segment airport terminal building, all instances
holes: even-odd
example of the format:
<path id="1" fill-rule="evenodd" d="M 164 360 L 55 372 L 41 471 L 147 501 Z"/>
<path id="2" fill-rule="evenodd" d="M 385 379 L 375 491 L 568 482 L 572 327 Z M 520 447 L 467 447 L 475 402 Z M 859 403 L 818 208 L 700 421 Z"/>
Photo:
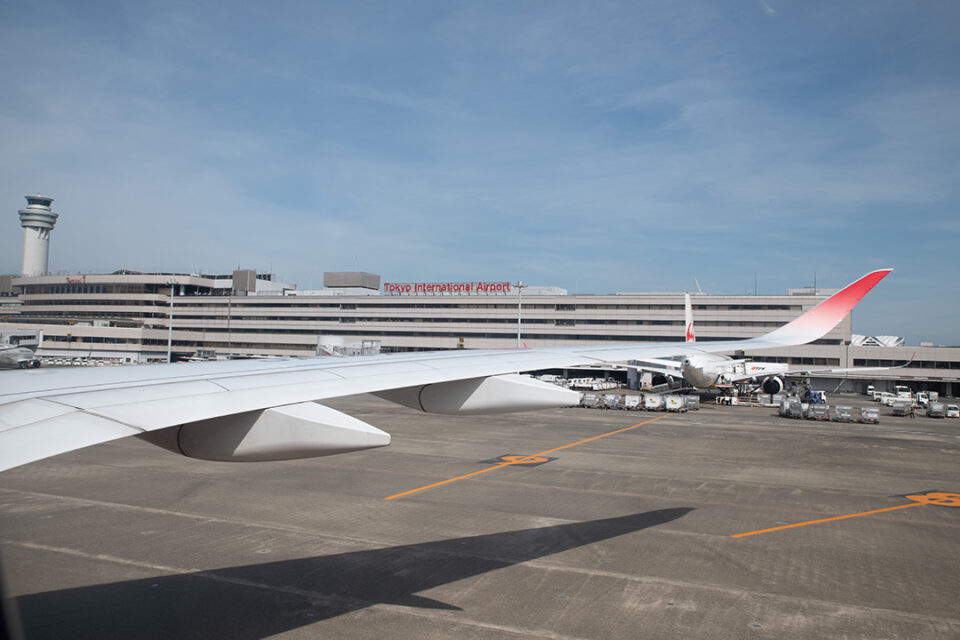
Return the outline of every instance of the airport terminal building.
<path id="1" fill-rule="evenodd" d="M 38 355 L 45 361 L 120 363 L 166 361 L 169 352 L 175 361 L 201 355 L 223 357 L 306 356 L 329 352 L 325 345 L 357 345 L 377 345 L 382 352 L 452 349 L 491 349 L 605 343 L 684 341 L 684 299 L 682 293 L 570 294 L 556 287 L 521 287 L 503 282 L 380 283 L 379 275 L 358 272 L 325 274 L 324 289 L 306 292 L 254 271 L 240 270 L 225 275 L 119 272 L 105 274 L 0 276 L 0 332 L 32 329 L 43 333 Z M 955 396 L 960 382 L 960 347 L 883 346 L 883 339 L 856 345 L 848 316 L 829 334 L 814 344 L 744 354 L 758 360 L 785 362 L 798 367 L 908 366 L 846 382 L 848 390 L 859 390 L 870 382 L 893 385 L 898 382 Z M 692 295 L 697 341 L 740 339 L 759 336 L 789 322 L 836 290 L 801 288 L 778 295 Z"/>

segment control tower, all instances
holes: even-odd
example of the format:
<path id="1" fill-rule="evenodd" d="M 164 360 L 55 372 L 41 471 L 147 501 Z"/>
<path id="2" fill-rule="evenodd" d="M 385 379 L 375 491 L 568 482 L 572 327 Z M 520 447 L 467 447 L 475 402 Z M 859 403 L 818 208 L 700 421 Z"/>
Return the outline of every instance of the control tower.
<path id="1" fill-rule="evenodd" d="M 50 206 L 54 199 L 40 195 L 25 196 L 28 203 L 27 208 L 19 210 L 21 225 L 24 229 L 24 236 L 22 270 L 22 275 L 26 276 L 45 275 L 48 271 L 50 234 L 57 220 L 59 214 L 52 212 Z"/>

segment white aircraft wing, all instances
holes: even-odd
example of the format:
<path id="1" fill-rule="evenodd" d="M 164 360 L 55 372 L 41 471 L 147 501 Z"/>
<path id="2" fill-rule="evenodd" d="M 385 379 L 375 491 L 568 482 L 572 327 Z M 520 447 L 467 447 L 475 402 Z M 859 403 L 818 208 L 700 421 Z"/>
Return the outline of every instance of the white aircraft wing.
<path id="1" fill-rule="evenodd" d="M 514 374 L 520 372 L 582 365 L 804 344 L 827 334 L 890 269 L 871 272 L 785 326 L 755 339 L 704 343 L 651 343 L 492 351 L 449 351 L 354 357 L 224 361 L 90 369 L 42 369 L 0 372 L 0 471 L 90 445 L 134 435 L 192 457 L 220 460 L 265 460 L 326 455 L 389 444 L 388 434 L 315 402 L 330 398 L 372 392 L 399 403 L 438 413 L 487 413 L 575 403 L 573 392 Z"/>

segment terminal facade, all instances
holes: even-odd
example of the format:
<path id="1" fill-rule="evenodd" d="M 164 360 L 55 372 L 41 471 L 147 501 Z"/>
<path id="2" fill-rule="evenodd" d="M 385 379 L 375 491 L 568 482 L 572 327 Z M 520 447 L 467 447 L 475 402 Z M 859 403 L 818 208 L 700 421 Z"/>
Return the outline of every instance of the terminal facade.
<path id="1" fill-rule="evenodd" d="M 379 343 L 382 352 L 454 349 L 513 349 L 520 346 L 539 347 L 600 343 L 684 341 L 683 293 L 569 294 L 555 287 L 519 287 L 505 283 L 385 283 L 381 289 L 379 276 L 366 273 L 326 273 L 324 290 L 304 291 L 254 271 L 238 270 L 232 274 L 214 275 L 119 272 L 107 274 L 0 276 L 0 331 L 33 329 L 43 334 L 38 356 L 47 361 L 91 361 L 136 363 L 166 361 L 169 347 L 174 361 L 204 354 L 221 357 L 314 356 L 325 339 L 349 343 Z M 831 384 L 856 392 L 871 383 L 883 387 L 901 383 L 954 396 L 960 388 L 960 347 L 853 346 L 850 317 L 814 344 L 743 354 L 756 360 L 785 362 L 798 367 L 908 366 Z M 742 339 L 762 335 L 794 319 L 836 290 L 793 289 L 783 295 L 692 295 L 693 311 L 698 341 Z"/>
<path id="2" fill-rule="evenodd" d="M 326 273 L 323 290 L 305 291 L 249 269 L 221 275 L 118 271 L 108 274 L 49 275 L 50 237 L 59 215 L 50 209 L 54 198 L 32 194 L 18 214 L 25 234 L 21 275 L 0 275 L 0 338 L 21 337 L 32 330 L 38 336 L 37 356 L 46 364 L 118 364 L 160 362 L 201 357 L 294 357 L 328 353 L 368 353 L 367 345 L 376 344 L 385 352 L 455 349 L 495 349 L 631 342 L 679 342 L 685 339 L 683 293 L 568 294 L 564 289 L 497 282 L 380 283 L 379 275 L 360 272 Z M 905 367 L 829 382 L 847 391 L 860 391 L 871 382 L 882 389 L 901 383 L 951 396 L 960 391 L 960 347 L 906 347 L 889 340 L 853 341 L 850 316 L 815 344 L 730 355 L 803 367 Z M 784 325 L 821 302 L 835 289 L 791 289 L 784 295 L 693 295 L 693 313 L 698 341 L 743 339 L 759 336 Z M 352 350 L 342 350 L 343 345 L 362 345 Z M 323 349 L 328 344 L 340 345 L 341 349 Z"/>

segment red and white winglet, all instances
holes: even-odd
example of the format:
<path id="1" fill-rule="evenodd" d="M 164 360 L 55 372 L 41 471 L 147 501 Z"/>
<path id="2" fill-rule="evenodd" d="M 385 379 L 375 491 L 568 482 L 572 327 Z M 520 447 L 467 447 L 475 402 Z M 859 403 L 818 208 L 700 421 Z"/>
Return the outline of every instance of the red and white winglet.
<path id="1" fill-rule="evenodd" d="M 786 345 L 796 345 L 809 343 L 822 337 L 832 330 L 877 283 L 894 270 L 892 269 L 880 269 L 867 274 L 791 322 L 761 337 L 761 341 Z"/>

